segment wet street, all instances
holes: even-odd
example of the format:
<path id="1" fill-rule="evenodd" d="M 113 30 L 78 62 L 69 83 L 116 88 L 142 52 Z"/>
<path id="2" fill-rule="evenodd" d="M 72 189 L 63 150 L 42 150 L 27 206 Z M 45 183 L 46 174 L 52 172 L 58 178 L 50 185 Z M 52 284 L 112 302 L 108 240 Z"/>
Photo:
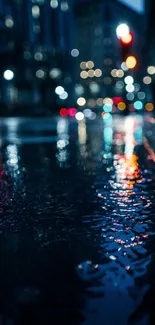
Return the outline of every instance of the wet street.
<path id="1" fill-rule="evenodd" d="M 13 118 L 0 120 L 0 197 L 1 229 L 0 233 L 1 243 L 0 294 L 0 325 L 40 325 L 44 324 L 65 325 L 116 325 L 155 325 L 155 319 L 155 204 L 155 120 L 147 116 L 135 115 L 124 117 L 116 116 L 106 113 L 102 119 L 77 121 L 64 118 L 47 119 L 19 119 Z"/>

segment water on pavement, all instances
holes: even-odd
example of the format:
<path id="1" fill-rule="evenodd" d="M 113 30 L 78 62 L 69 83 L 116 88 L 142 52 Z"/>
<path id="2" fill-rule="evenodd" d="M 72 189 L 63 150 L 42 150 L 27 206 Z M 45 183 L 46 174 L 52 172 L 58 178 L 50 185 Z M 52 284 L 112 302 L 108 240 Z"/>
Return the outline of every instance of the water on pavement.
<path id="1" fill-rule="evenodd" d="M 0 319 L 0 324 L 49 324 L 120 325 L 133 324 L 140 325 L 155 324 L 154 306 L 155 292 L 154 286 L 155 254 L 154 198 L 155 186 L 154 119 L 137 116 L 129 116 L 125 118 L 105 114 L 104 118 L 89 122 L 84 120 L 77 122 L 61 118 L 51 119 L 8 119 L 1 121 L 0 164 L 0 176 L 1 250 Z"/>

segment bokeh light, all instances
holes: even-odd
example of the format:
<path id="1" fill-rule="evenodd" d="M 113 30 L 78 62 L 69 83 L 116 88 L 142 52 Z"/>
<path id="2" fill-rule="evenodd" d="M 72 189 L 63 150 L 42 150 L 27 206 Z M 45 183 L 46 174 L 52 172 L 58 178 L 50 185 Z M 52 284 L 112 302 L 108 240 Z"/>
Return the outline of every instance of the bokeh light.
<path id="1" fill-rule="evenodd" d="M 130 101 L 134 100 L 134 96 L 135 97 L 133 93 L 127 93 L 126 98 L 128 98 L 126 99 Z"/>
<path id="2" fill-rule="evenodd" d="M 51 0 L 50 4 L 51 8 L 56 9 L 58 6 L 58 1 L 56 0 Z"/>
<path id="3" fill-rule="evenodd" d="M 74 117 L 76 114 L 76 109 L 74 108 L 69 108 L 68 111 L 68 115 L 72 117 Z"/>
<path id="4" fill-rule="evenodd" d="M 95 74 L 93 69 L 90 69 L 88 72 L 88 76 L 89 78 L 93 78 Z"/>
<path id="5" fill-rule="evenodd" d="M 83 70 L 87 68 L 86 66 L 86 62 L 84 61 L 83 60 L 80 64 L 80 68 Z"/>
<path id="6" fill-rule="evenodd" d="M 117 69 L 113 69 L 111 72 L 112 77 L 116 78 L 117 76 Z"/>
<path id="7" fill-rule="evenodd" d="M 118 70 L 117 71 L 116 75 L 118 78 L 122 78 L 124 75 L 124 71 L 120 69 Z"/>
<path id="8" fill-rule="evenodd" d="M 122 62 L 121 67 L 122 70 L 124 71 L 128 71 L 128 66 L 127 68 L 126 62 Z"/>
<path id="9" fill-rule="evenodd" d="M 137 110 L 141 110 L 143 107 L 143 103 L 140 101 L 135 101 L 134 104 L 133 104 L 135 109 Z"/>
<path id="10" fill-rule="evenodd" d="M 108 104 L 104 104 L 103 107 L 104 112 L 109 113 L 113 112 L 112 111 L 112 105 Z"/>
<path id="11" fill-rule="evenodd" d="M 87 103 L 86 102 L 85 98 L 81 97 L 79 98 L 78 98 L 77 103 L 79 106 L 83 106 Z"/>
<path id="12" fill-rule="evenodd" d="M 89 69 L 93 69 L 94 67 L 94 62 L 93 61 L 90 61 L 86 62 L 86 67 Z"/>
<path id="13" fill-rule="evenodd" d="M 68 93 L 65 91 L 59 95 L 59 98 L 63 100 L 67 99 L 68 97 Z"/>
<path id="14" fill-rule="evenodd" d="M 98 98 L 96 101 L 96 103 L 98 106 L 102 106 L 103 104 L 103 98 Z"/>
<path id="15" fill-rule="evenodd" d="M 74 57 L 78 57 L 79 55 L 79 50 L 77 49 L 72 49 L 71 52 L 71 56 Z"/>
<path id="16" fill-rule="evenodd" d="M 121 37 L 121 39 L 122 43 L 127 44 L 131 43 L 133 38 L 131 33 L 129 33 Z"/>
<path id="17" fill-rule="evenodd" d="M 84 118 L 84 114 L 81 112 L 77 112 L 75 116 L 78 121 L 82 121 Z"/>
<path id="18" fill-rule="evenodd" d="M 49 73 L 49 74 L 52 79 L 56 79 L 60 77 L 61 75 L 61 70 L 57 68 L 53 68 Z"/>
<path id="19" fill-rule="evenodd" d="M 134 80 L 132 76 L 126 76 L 124 80 L 125 83 L 128 84 L 133 84 Z"/>
<path id="20" fill-rule="evenodd" d="M 117 81 L 116 84 L 116 88 L 120 90 L 123 89 L 124 86 L 124 82 L 122 81 Z"/>
<path id="21" fill-rule="evenodd" d="M 116 34 L 118 38 L 121 38 L 129 34 L 130 30 L 129 31 L 129 26 L 127 24 L 123 23 L 121 25 L 120 23 L 116 29 Z"/>
<path id="22" fill-rule="evenodd" d="M 146 104 L 145 107 L 146 111 L 150 112 L 153 111 L 154 107 L 153 103 L 150 102 Z"/>
<path id="23" fill-rule="evenodd" d="M 126 91 L 130 93 L 132 93 L 134 90 L 134 85 L 132 84 L 128 84 L 126 87 Z"/>
<path id="24" fill-rule="evenodd" d="M 136 67 L 137 63 L 137 61 L 135 57 L 133 56 L 129 56 L 126 60 L 126 64 L 128 68 L 128 69 L 132 69 Z"/>
<path id="25" fill-rule="evenodd" d="M 148 85 L 152 82 L 152 78 L 148 76 L 145 76 L 143 79 L 143 83 L 147 85 Z"/>
<path id="26" fill-rule="evenodd" d="M 102 71 L 99 69 L 97 69 L 94 71 L 95 77 L 101 77 L 102 75 Z"/>
<path id="27" fill-rule="evenodd" d="M 66 108 L 61 108 L 60 110 L 60 114 L 62 117 L 66 117 L 68 114 L 68 112 Z"/>
<path id="28" fill-rule="evenodd" d="M 36 71 L 36 77 L 40 79 L 44 78 L 45 76 L 45 71 L 44 71 L 41 69 L 40 69 Z"/>
<path id="29" fill-rule="evenodd" d="M 137 95 L 138 99 L 142 100 L 145 99 L 146 96 L 144 92 L 141 92 L 137 93 Z"/>
<path id="30" fill-rule="evenodd" d="M 9 70 L 4 71 L 4 74 L 3 75 L 5 80 L 11 81 L 14 77 L 14 72 L 13 71 L 8 69 Z"/>
<path id="31" fill-rule="evenodd" d="M 126 109 L 126 104 L 124 102 L 120 102 L 120 104 L 119 102 L 117 106 L 119 110 L 123 110 L 122 111 Z"/>
<path id="32" fill-rule="evenodd" d="M 111 98 L 107 97 L 103 99 L 103 104 L 113 105 L 113 100 Z"/>
<path id="33" fill-rule="evenodd" d="M 87 71 L 83 71 L 80 73 L 80 77 L 83 79 L 87 79 L 88 77 L 88 72 Z"/>
<path id="34" fill-rule="evenodd" d="M 95 82 L 91 82 L 89 85 L 89 86 L 91 93 L 95 93 L 94 94 L 99 92 L 100 90 L 100 86 Z"/>
<path id="35" fill-rule="evenodd" d="M 61 86 L 57 86 L 55 90 L 55 93 L 59 95 L 60 95 L 64 92 L 64 88 Z"/>
<path id="36" fill-rule="evenodd" d="M 154 66 L 150 66 L 147 68 L 147 72 L 151 75 L 155 74 L 155 67 Z"/>

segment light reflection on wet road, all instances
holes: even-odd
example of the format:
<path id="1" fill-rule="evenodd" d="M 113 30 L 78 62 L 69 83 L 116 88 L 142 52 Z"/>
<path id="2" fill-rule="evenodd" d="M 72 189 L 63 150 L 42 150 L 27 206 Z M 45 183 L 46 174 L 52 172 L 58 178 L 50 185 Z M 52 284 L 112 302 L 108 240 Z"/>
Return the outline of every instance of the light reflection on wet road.
<path id="1" fill-rule="evenodd" d="M 155 297 L 154 286 L 154 258 L 155 254 L 154 217 L 155 168 L 154 137 L 155 133 L 154 120 L 149 118 L 144 119 L 140 116 L 129 116 L 125 118 L 105 114 L 104 119 L 89 122 L 84 120 L 77 123 L 63 119 L 37 119 L 33 120 L 15 119 L 8 119 L 1 122 L 0 181 L 0 211 L 1 215 L 2 263 L 0 305 L 1 323 L 8 318 L 14 324 L 42 324 L 46 318 L 46 324 L 59 324 L 112 325 L 117 323 L 121 325 L 132 324 L 140 325 L 155 324 L 154 306 L 153 301 Z"/>

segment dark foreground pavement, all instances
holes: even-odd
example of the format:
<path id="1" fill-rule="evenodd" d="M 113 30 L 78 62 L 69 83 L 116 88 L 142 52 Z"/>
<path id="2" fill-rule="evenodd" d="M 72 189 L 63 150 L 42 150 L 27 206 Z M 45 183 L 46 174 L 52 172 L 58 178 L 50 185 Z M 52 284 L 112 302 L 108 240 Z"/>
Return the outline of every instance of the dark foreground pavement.
<path id="1" fill-rule="evenodd" d="M 103 120 L 77 122 L 59 118 L 51 119 L 1 119 L 0 179 L 1 249 L 0 290 L 0 324 L 6 325 L 48 324 L 121 325 L 131 324 L 142 325 L 155 324 L 155 221 L 155 198 L 155 127 L 154 120 L 147 117 L 131 116 L 125 118 L 117 117 L 113 118 L 108 113 Z"/>

